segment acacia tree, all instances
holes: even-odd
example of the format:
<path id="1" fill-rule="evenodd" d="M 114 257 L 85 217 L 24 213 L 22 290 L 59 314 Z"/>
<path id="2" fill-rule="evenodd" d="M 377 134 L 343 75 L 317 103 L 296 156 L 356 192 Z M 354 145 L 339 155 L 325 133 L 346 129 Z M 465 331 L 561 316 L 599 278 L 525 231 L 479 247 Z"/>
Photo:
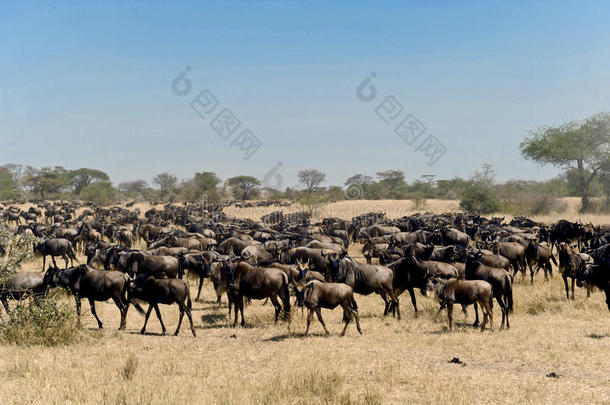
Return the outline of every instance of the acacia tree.
<path id="1" fill-rule="evenodd" d="M 85 168 L 80 168 L 80 169 L 69 171 L 67 175 L 68 181 L 72 186 L 75 194 L 80 194 L 82 190 L 91 184 L 95 183 L 104 182 L 109 182 L 110 180 L 109 176 L 104 172 L 100 170 Z"/>
<path id="2" fill-rule="evenodd" d="M 581 211 L 586 211 L 591 208 L 590 195 L 590 185 L 610 159 L 610 113 L 599 113 L 579 122 L 574 121 L 568 122 L 556 127 L 544 126 L 531 131 L 529 136 L 521 142 L 520 149 L 522 156 L 526 159 L 535 161 L 542 165 L 548 164 L 568 170 L 572 169 L 576 172 L 579 191 L 582 202 Z"/>
<path id="3" fill-rule="evenodd" d="M 251 198 L 258 193 L 258 190 L 261 184 L 259 180 L 254 177 L 241 175 L 227 179 L 226 184 L 231 190 L 234 196 L 239 199 L 246 200 Z"/>
<path id="4" fill-rule="evenodd" d="M 311 195 L 314 190 L 325 180 L 325 173 L 315 169 L 306 169 L 298 172 L 298 176 L 299 182 L 303 184 L 308 195 Z"/>
<path id="5" fill-rule="evenodd" d="M 178 182 L 178 178 L 174 175 L 169 173 L 161 173 L 154 177 L 152 181 L 155 185 L 159 186 L 162 196 L 166 196 L 170 192 L 175 189 Z"/>

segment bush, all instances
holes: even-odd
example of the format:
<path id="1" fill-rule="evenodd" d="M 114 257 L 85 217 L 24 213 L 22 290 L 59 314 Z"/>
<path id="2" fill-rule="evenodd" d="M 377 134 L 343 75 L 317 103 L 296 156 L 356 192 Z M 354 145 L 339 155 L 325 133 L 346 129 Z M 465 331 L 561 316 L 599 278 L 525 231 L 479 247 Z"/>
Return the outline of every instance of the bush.
<path id="1" fill-rule="evenodd" d="M 81 329 L 78 324 L 78 320 L 74 308 L 67 303 L 59 301 L 57 295 L 35 299 L 29 302 L 25 301 L 20 302 L 11 313 L 7 322 L 0 324 L 0 340 L 5 343 L 27 346 L 39 345 L 44 346 L 54 346 L 71 344 L 79 340 L 81 336 Z"/>
<path id="2" fill-rule="evenodd" d="M 464 211 L 482 214 L 488 214 L 500 211 L 500 205 L 490 188 L 475 185 L 473 184 L 466 188 L 460 202 L 460 206 Z"/>

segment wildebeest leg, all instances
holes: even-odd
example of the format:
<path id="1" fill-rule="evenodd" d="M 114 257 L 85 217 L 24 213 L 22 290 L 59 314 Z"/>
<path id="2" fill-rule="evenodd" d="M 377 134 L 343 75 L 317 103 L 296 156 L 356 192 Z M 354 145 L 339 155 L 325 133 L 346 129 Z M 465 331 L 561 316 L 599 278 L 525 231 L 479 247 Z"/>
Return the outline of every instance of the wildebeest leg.
<path id="1" fill-rule="evenodd" d="M 502 314 L 502 318 L 500 330 L 504 329 L 505 319 L 507 319 L 508 311 L 507 305 L 505 304 L 501 294 L 497 294 L 496 297 L 495 297 L 499 307 L 500 307 Z M 507 326 L 508 330 L 509 326 Z"/>
<path id="2" fill-rule="evenodd" d="M 330 334 L 325 324 L 321 314 L 321 309 L 322 308 L 318 307 L 315 309 L 317 317 L 320 323 L 321 323 L 326 334 L 326 335 L 330 335 Z M 347 322 L 346 325 L 347 327 Z"/>
<path id="3" fill-rule="evenodd" d="M 383 300 L 385 304 L 383 316 L 385 316 L 388 314 L 390 305 L 390 302 L 387 297 L 385 291 L 380 291 L 379 294 Z"/>
<path id="4" fill-rule="evenodd" d="M 120 325 L 119 330 L 121 330 L 125 329 L 126 325 L 126 318 L 129 305 L 122 302 L 121 298 L 117 297 L 113 297 L 113 300 L 119 309 L 120 309 L 121 317 Z"/>
<path id="5" fill-rule="evenodd" d="M 68 264 L 69 262 L 68 257 L 64 254 L 62 254 L 62 258 L 64 259 L 65 264 L 65 268 L 68 268 Z M 73 262 L 72 265 L 73 267 Z"/>
<path id="6" fill-rule="evenodd" d="M 409 288 L 408 290 L 411 300 L 415 313 L 415 317 L 418 317 L 418 312 L 416 298 L 413 288 Z"/>
<path id="7" fill-rule="evenodd" d="M 95 301 L 91 298 L 88 299 L 90 304 L 91 312 L 94 316 L 98 323 L 98 328 L 101 329 L 102 329 L 102 323 L 98 316 L 97 317 L 95 306 Z"/>
<path id="8" fill-rule="evenodd" d="M 358 311 L 354 309 L 350 309 L 355 319 L 358 332 L 361 334 L 362 334 L 362 332 L 360 326 Z"/>
<path id="9" fill-rule="evenodd" d="M 574 295 L 575 279 L 576 278 L 572 278 L 571 281 L 571 299 L 573 300 L 575 299 Z"/>
<path id="10" fill-rule="evenodd" d="M 401 318 L 401 316 L 399 306 L 399 302 L 397 297 L 392 288 L 389 288 L 388 290 L 388 294 L 391 300 L 391 305 L 397 308 L 397 319 L 400 320 Z"/>
<path id="11" fill-rule="evenodd" d="M 159 308 L 157 304 L 155 304 L 157 303 L 153 304 L 158 320 L 159 319 L 162 329 L 162 334 L 165 335 L 166 333 L 166 328 L 162 320 L 161 314 Z"/>
<path id="12" fill-rule="evenodd" d="M 452 330 L 453 328 L 453 303 L 449 302 L 447 302 L 447 312 L 448 316 L 449 330 Z"/>
<path id="13" fill-rule="evenodd" d="M 475 320 L 473 324 L 473 327 L 475 327 L 479 326 L 479 320 L 478 307 L 477 302 L 474 302 L 475 316 Z"/>
<path id="14" fill-rule="evenodd" d="M 54 267 L 57 268 L 57 265 L 55 259 L 53 255 L 50 255 L 51 258 L 53 263 Z"/>
<path id="15" fill-rule="evenodd" d="M 305 335 L 308 335 L 309 330 L 311 322 L 312 322 L 313 316 L 314 311 L 313 308 L 309 308 L 307 319 L 307 324 L 306 328 Z"/>
<path id="16" fill-rule="evenodd" d="M 77 317 L 77 321 L 79 325 L 80 323 L 81 305 L 81 303 L 80 299 L 76 294 L 75 296 L 76 307 Z"/>
<path id="17" fill-rule="evenodd" d="M 562 276 L 564 282 L 566 294 L 566 298 L 569 300 L 570 299 L 569 294 L 569 288 L 567 278 L 564 271 L 564 275 L 563 273 Z"/>
<path id="18" fill-rule="evenodd" d="M 482 299 L 480 300 L 479 300 L 482 312 L 483 312 L 483 321 L 481 324 L 481 332 L 483 332 L 487 323 L 489 314 L 491 310 L 489 304 L 486 299 Z M 493 329 L 493 324 L 491 327 L 492 331 Z"/>
<path id="19" fill-rule="evenodd" d="M 349 307 L 350 303 L 346 303 L 343 308 L 345 324 L 341 334 L 341 336 L 344 336 L 347 328 L 352 317 L 351 310 Z"/>
<path id="20" fill-rule="evenodd" d="M 8 315 L 10 315 L 10 310 L 7 298 L 5 297 L 3 297 L 1 301 L 4 308 Z"/>
<path id="21" fill-rule="evenodd" d="M 153 308 L 153 304 L 149 304 L 149 306 L 145 316 L 145 321 L 140 333 L 143 334 L 145 333 L 148 320 Z"/>
<path id="22" fill-rule="evenodd" d="M 45 271 L 46 255 L 43 255 L 43 262 L 42 269 L 43 273 Z"/>
<path id="23" fill-rule="evenodd" d="M 179 320 L 174 336 L 177 336 L 179 333 L 180 327 L 183 319 L 184 313 L 184 304 L 182 303 L 178 303 L 179 311 Z"/>
<path id="24" fill-rule="evenodd" d="M 200 296 L 204 279 L 204 277 L 200 275 L 199 285 L 198 289 L 198 293 L 196 298 L 195 301 L 199 301 L 200 300 Z"/>
<path id="25" fill-rule="evenodd" d="M 239 310 L 241 313 L 241 326 L 244 327 L 245 327 L 244 308 L 244 297 L 240 297 L 242 298 L 238 299 Z"/>
<path id="26" fill-rule="evenodd" d="M 274 323 L 277 323 L 279 318 L 279 315 L 281 311 L 281 306 L 277 298 L 277 295 L 273 294 L 269 297 L 274 307 L 275 311 L 275 318 Z"/>
<path id="27" fill-rule="evenodd" d="M 188 318 L 189 318 L 190 325 L 193 336 L 196 337 L 196 334 L 193 323 L 191 310 L 186 306 L 185 305 L 184 310 Z"/>

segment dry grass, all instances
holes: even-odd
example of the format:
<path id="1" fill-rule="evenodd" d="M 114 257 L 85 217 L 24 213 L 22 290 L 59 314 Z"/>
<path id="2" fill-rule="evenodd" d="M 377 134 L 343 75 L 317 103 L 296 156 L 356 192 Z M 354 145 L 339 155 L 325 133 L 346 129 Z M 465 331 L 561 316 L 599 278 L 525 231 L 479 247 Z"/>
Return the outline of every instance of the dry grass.
<path id="1" fill-rule="evenodd" d="M 510 330 L 481 333 L 468 325 L 473 319 L 472 309 L 466 322 L 456 310 L 457 327 L 454 332 L 446 332 L 446 316 L 433 319 L 438 306 L 416 292 L 421 315 L 415 320 L 408 295 L 401 296 L 402 321 L 381 317 L 382 301 L 378 296 L 357 296 L 364 335 L 360 336 L 351 324 L 345 337 L 338 337 L 341 327 L 341 310 L 322 311 L 332 336 L 324 338 L 321 326 L 314 320 L 311 337 L 304 338 L 305 322 L 297 308 L 289 331 L 286 324 L 273 325 L 273 308 L 256 301 L 245 310 L 248 327 L 232 329 L 225 308 L 216 308 L 213 291 L 207 281 L 203 291 L 204 302 L 194 304 L 193 312 L 199 337 L 193 338 L 184 324 L 179 337 L 159 336 L 160 326 L 153 314 L 149 323 L 150 335 L 139 335 L 143 320 L 132 308 L 129 313 L 126 332 L 118 332 L 119 310 L 111 303 L 97 303 L 97 311 L 107 329 L 96 333 L 96 323 L 87 306 L 83 305 L 82 325 L 98 338 L 58 347 L 0 345 L 0 396 L 2 404 L 22 403 L 161 404 L 188 403 L 217 404 L 281 404 L 490 403 L 609 403 L 610 395 L 610 319 L 602 293 L 596 291 L 588 300 L 583 289 L 576 290 L 576 302 L 565 301 L 562 280 L 557 276 L 547 283 L 539 273 L 534 285 L 518 280 L 515 289 L 515 307 Z M 367 211 L 362 202 L 335 203 L 337 217 L 353 216 L 354 206 Z M 162 306 L 161 310 L 169 330 L 177 323 L 177 306 Z M 428 201 L 428 210 L 433 211 L 457 207 L 454 202 Z M 391 209 L 408 209 L 410 202 L 389 202 Z M 39 261 L 26 264 L 25 270 L 40 270 Z M 250 209 L 252 217 L 260 216 L 260 209 Z M 465 364 L 449 363 L 456 356 Z M 495 326 L 499 326 L 500 314 L 496 311 Z M 553 372 L 560 378 L 546 377 Z M 349 251 L 357 257 L 356 247 Z M 229 209 L 234 216 L 239 210 Z"/>

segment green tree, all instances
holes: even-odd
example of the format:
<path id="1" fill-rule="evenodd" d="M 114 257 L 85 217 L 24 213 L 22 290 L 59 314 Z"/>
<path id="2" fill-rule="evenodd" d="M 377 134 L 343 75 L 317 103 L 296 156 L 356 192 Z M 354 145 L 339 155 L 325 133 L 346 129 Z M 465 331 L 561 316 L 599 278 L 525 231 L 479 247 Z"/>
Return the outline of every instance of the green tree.
<path id="1" fill-rule="evenodd" d="M 158 186 L 161 192 L 161 196 L 164 197 L 166 196 L 175 189 L 178 183 L 178 179 L 175 175 L 168 173 L 161 173 L 154 177 L 152 183 Z"/>
<path id="2" fill-rule="evenodd" d="M 389 170 L 385 171 L 376 173 L 379 179 L 379 183 L 383 186 L 388 190 L 388 197 L 393 199 L 397 199 L 406 198 L 407 190 L 407 184 L 406 184 L 404 172 L 400 170 Z"/>
<path id="3" fill-rule="evenodd" d="M 315 169 L 306 169 L 298 172 L 298 176 L 299 182 L 305 186 L 305 190 L 308 195 L 311 195 L 313 191 L 315 191 L 324 180 L 326 176 L 325 173 Z"/>
<path id="4" fill-rule="evenodd" d="M 12 174 L 9 169 L 5 166 L 0 166 L 0 200 L 11 200 L 19 198 L 20 194 L 16 183 Z"/>
<path id="5" fill-rule="evenodd" d="M 500 205 L 492 191 L 492 187 L 495 182 L 495 173 L 491 165 L 485 163 L 481 171 L 475 171 L 468 184 L 464 190 L 462 198 L 460 202 L 460 207 L 467 212 L 473 212 L 481 214 L 487 214 L 500 211 Z"/>
<path id="6" fill-rule="evenodd" d="M 576 171 L 579 194 L 582 202 L 581 211 L 588 211 L 591 207 L 590 197 L 591 193 L 590 188 L 593 181 L 603 166 L 610 158 L 610 113 L 599 113 L 579 122 L 571 121 L 556 127 L 543 126 L 531 131 L 529 136 L 524 139 L 520 145 L 521 154 L 524 158 L 535 161 L 542 165 L 549 164 L 566 169 L 572 169 Z"/>
<path id="7" fill-rule="evenodd" d="M 61 166 L 56 166 L 52 168 L 48 167 L 44 167 L 40 169 L 37 169 L 30 167 L 26 170 L 26 174 L 24 178 L 24 186 L 31 192 L 35 194 L 39 194 L 42 199 L 45 199 L 46 195 L 59 192 L 64 187 L 67 185 L 66 176 L 67 171 Z"/>
<path id="8" fill-rule="evenodd" d="M 258 193 L 261 182 L 254 177 L 250 176 L 241 175 L 230 178 L 226 180 L 226 185 L 230 188 L 232 193 L 235 198 L 243 200 L 247 200 L 255 197 Z"/>
<path id="9" fill-rule="evenodd" d="M 104 182 L 110 181 L 109 176 L 104 172 L 100 170 L 93 169 L 87 168 L 80 168 L 80 169 L 69 171 L 67 174 L 67 178 L 68 182 L 72 187 L 75 194 L 80 194 L 82 190 L 88 186 L 93 183 Z"/>

